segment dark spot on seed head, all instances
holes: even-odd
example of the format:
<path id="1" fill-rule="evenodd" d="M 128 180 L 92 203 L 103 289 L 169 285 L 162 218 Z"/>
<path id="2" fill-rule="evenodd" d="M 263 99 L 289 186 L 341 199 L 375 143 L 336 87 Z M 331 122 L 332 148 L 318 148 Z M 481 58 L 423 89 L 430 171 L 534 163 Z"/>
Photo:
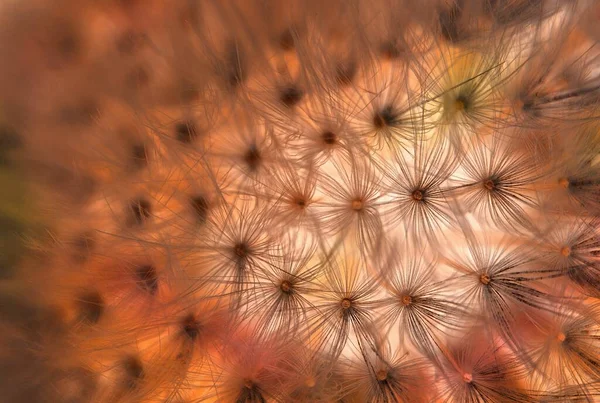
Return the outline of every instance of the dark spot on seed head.
<path id="1" fill-rule="evenodd" d="M 147 152 L 145 144 L 134 144 L 131 148 L 132 165 L 135 170 L 143 169 L 147 164 Z"/>
<path id="2" fill-rule="evenodd" d="M 357 71 L 356 65 L 351 62 L 343 64 L 339 64 L 336 68 L 336 82 L 341 86 L 346 86 L 352 83 L 353 80 L 356 75 Z"/>
<path id="3" fill-rule="evenodd" d="M 258 170 L 262 162 L 262 158 L 261 153 L 256 144 L 251 144 L 249 148 L 244 155 L 243 158 L 244 161 L 249 170 L 253 172 Z"/>
<path id="4" fill-rule="evenodd" d="M 373 119 L 373 123 L 376 129 L 381 129 L 385 127 L 397 125 L 399 123 L 397 114 L 394 110 L 392 105 L 385 106 L 376 113 Z"/>
<path id="5" fill-rule="evenodd" d="M 141 265 L 136 270 L 136 276 L 138 280 L 138 285 L 145 291 L 152 295 L 156 294 L 158 290 L 158 278 L 156 270 L 154 266 L 150 265 Z"/>
<path id="6" fill-rule="evenodd" d="M 489 191 L 493 191 L 497 190 L 498 185 L 497 181 L 491 178 L 490 178 L 486 180 L 485 180 L 483 184 L 484 188 L 488 190 Z"/>
<path id="7" fill-rule="evenodd" d="M 151 207 L 150 202 L 145 199 L 141 198 L 130 201 L 129 205 L 130 215 L 130 223 L 134 225 L 139 225 L 143 224 L 146 220 L 150 218 L 151 214 Z"/>
<path id="8" fill-rule="evenodd" d="M 23 142 L 18 132 L 14 128 L 7 126 L 0 126 L 0 166 L 8 166 L 11 162 L 11 153 L 17 150 L 23 146 Z"/>
<path id="9" fill-rule="evenodd" d="M 227 46 L 225 54 L 225 64 L 224 69 L 226 76 L 226 80 L 229 86 L 233 88 L 240 86 L 246 80 L 246 66 L 242 50 L 236 41 L 231 41 Z"/>
<path id="10" fill-rule="evenodd" d="M 119 53 L 126 55 L 130 55 L 135 53 L 142 47 L 144 35 L 130 31 L 128 31 L 120 35 L 116 42 L 116 47 Z"/>
<path id="11" fill-rule="evenodd" d="M 304 94 L 301 90 L 293 86 L 289 86 L 291 87 L 286 87 L 281 90 L 279 100 L 280 98 L 281 103 L 290 108 L 295 106 L 300 102 Z"/>
<path id="12" fill-rule="evenodd" d="M 251 251 L 248 245 L 244 242 L 240 242 L 235 245 L 233 249 L 234 258 L 237 270 L 243 271 L 246 270 L 246 265 L 248 261 Z"/>
<path id="13" fill-rule="evenodd" d="M 536 101 L 536 97 L 534 96 L 525 95 L 520 98 L 521 107 L 521 111 L 529 115 L 536 117 L 540 116 L 540 110 Z"/>
<path id="14" fill-rule="evenodd" d="M 197 85 L 191 82 L 187 81 L 182 83 L 179 91 L 180 99 L 183 104 L 189 104 L 198 101 L 200 96 L 200 92 Z"/>
<path id="15" fill-rule="evenodd" d="M 105 306 L 104 301 L 102 297 L 99 292 L 95 291 L 89 291 L 80 296 L 78 303 L 79 309 L 80 315 L 79 313 L 80 320 L 90 324 L 94 324 L 98 323 L 104 312 Z"/>
<path id="16" fill-rule="evenodd" d="M 242 259 L 246 258 L 249 254 L 250 251 L 248 246 L 246 243 L 240 242 L 241 243 L 237 243 L 234 247 L 234 252 L 237 257 Z"/>
<path id="17" fill-rule="evenodd" d="M 425 193 L 424 190 L 418 189 L 417 189 L 413 191 L 411 195 L 414 201 L 420 202 L 424 201 L 425 197 Z"/>
<path id="18" fill-rule="evenodd" d="M 300 197 L 297 197 L 295 200 L 295 204 L 302 209 L 306 207 L 306 203 L 307 204 L 305 199 Z"/>
<path id="19" fill-rule="evenodd" d="M 122 367 L 125 373 L 125 377 L 124 382 L 125 387 L 129 389 L 133 389 L 137 387 L 138 383 L 144 378 L 144 369 L 142 363 L 138 357 L 132 356 L 127 356 L 122 362 Z"/>
<path id="20" fill-rule="evenodd" d="M 383 369 L 376 371 L 376 378 L 379 383 L 387 383 L 388 377 L 389 375 L 387 370 Z"/>
<path id="21" fill-rule="evenodd" d="M 197 135 L 197 131 L 196 127 L 194 123 L 190 121 L 187 121 L 178 123 L 175 127 L 175 132 L 177 140 L 184 144 L 188 144 L 193 142 Z"/>
<path id="22" fill-rule="evenodd" d="M 382 43 L 380 47 L 380 51 L 383 57 L 387 59 L 396 59 L 400 57 L 401 53 L 402 53 L 400 48 L 392 41 L 386 41 Z"/>
<path id="23" fill-rule="evenodd" d="M 244 381 L 244 384 L 236 400 L 235 399 L 236 403 L 266 403 L 266 399 L 262 395 L 258 386 L 252 381 L 248 379 Z"/>
<path id="24" fill-rule="evenodd" d="M 91 252 L 95 245 L 95 240 L 92 232 L 86 232 L 81 234 L 72 241 L 73 251 L 73 257 L 76 261 L 80 262 L 84 262 L 89 256 Z"/>
<path id="25" fill-rule="evenodd" d="M 470 98 L 466 95 L 464 94 L 460 94 L 456 97 L 454 105 L 456 110 L 459 111 L 463 111 L 468 112 L 472 105 Z"/>
<path id="26" fill-rule="evenodd" d="M 77 104 L 64 107 L 61 112 L 61 116 L 62 120 L 69 124 L 78 125 L 91 125 L 100 115 L 98 103 L 92 99 L 83 99 Z"/>
<path id="27" fill-rule="evenodd" d="M 76 30 L 72 29 L 67 29 L 58 36 L 56 43 L 56 49 L 61 58 L 65 61 L 68 62 L 74 61 L 80 54 L 82 50 L 83 45 L 81 39 L 75 31 Z"/>
<path id="28" fill-rule="evenodd" d="M 280 288 L 283 293 L 287 294 L 291 294 L 293 291 L 293 287 L 291 283 L 287 280 L 283 280 L 280 285 Z"/>
<path id="29" fill-rule="evenodd" d="M 126 77 L 126 83 L 129 88 L 136 89 L 147 86 L 150 81 L 150 75 L 148 71 L 145 67 L 141 66 L 137 66 L 128 73 Z"/>
<path id="30" fill-rule="evenodd" d="M 325 131 L 327 132 L 322 133 L 321 137 L 324 143 L 328 145 L 332 145 L 336 144 L 337 140 L 337 135 L 334 133 L 330 131 Z"/>
<path id="31" fill-rule="evenodd" d="M 182 323 L 182 327 L 185 334 L 188 337 L 192 340 L 196 340 L 201 330 L 201 327 L 195 316 L 193 314 L 189 314 L 183 319 Z"/>
<path id="32" fill-rule="evenodd" d="M 353 312 L 354 308 L 354 303 L 352 299 L 348 298 L 343 298 L 340 303 L 340 305 L 342 309 L 342 315 L 345 316 L 349 315 Z"/>
<path id="33" fill-rule="evenodd" d="M 207 199 L 203 195 L 199 195 L 191 198 L 191 206 L 199 222 L 202 223 L 206 222 L 207 217 L 209 208 L 209 204 Z"/>
<path id="34" fill-rule="evenodd" d="M 295 41 L 292 29 L 288 28 L 282 32 L 279 38 L 279 46 L 285 51 L 290 51 L 294 49 L 295 45 Z"/>

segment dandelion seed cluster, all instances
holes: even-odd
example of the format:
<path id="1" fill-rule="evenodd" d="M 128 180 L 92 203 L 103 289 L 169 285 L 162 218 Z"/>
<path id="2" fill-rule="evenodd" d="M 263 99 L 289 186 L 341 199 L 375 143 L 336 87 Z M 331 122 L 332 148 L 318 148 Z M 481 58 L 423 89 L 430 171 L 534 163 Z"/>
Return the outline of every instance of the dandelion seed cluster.
<path id="1" fill-rule="evenodd" d="M 29 0 L 1 3 L 0 52 L 3 62 L 0 78 L 1 283 L 0 302 L 0 400 L 8 402 L 232 402 L 380 402 L 600 402 L 600 3 L 593 0 L 104 0 Z"/>

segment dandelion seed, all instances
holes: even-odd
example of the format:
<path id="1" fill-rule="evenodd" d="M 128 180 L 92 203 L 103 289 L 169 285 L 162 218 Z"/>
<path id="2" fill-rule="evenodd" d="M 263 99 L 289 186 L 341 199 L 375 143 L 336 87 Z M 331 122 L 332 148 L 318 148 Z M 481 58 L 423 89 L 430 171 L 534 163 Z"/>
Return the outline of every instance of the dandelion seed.
<path id="1" fill-rule="evenodd" d="M 400 342 L 404 344 L 407 337 L 420 350 L 432 360 L 436 360 L 437 355 L 444 347 L 444 335 L 450 331 L 462 329 L 462 320 L 466 314 L 464 307 L 451 301 L 451 288 L 435 278 L 436 270 L 435 261 L 424 255 L 423 246 L 420 251 L 413 250 L 409 244 L 401 244 L 397 242 L 390 245 L 387 252 L 378 265 L 378 269 L 381 274 L 381 283 L 387 294 L 379 303 L 381 307 L 377 322 L 384 330 L 384 336 L 391 337 L 393 333 L 398 333 Z"/>
<path id="2" fill-rule="evenodd" d="M 505 240 L 493 248 L 486 247 L 485 243 L 474 238 L 467 232 L 466 236 L 469 241 L 468 255 L 458 259 L 462 262 L 455 261 L 447 263 L 461 274 L 455 281 L 470 283 L 460 287 L 460 295 L 456 303 L 460 305 L 478 310 L 483 317 L 489 318 L 493 330 L 499 332 L 506 340 L 507 346 L 514 350 L 515 354 L 524 355 L 523 347 L 516 330 L 517 312 L 524 312 L 528 320 L 535 321 L 535 312 L 553 311 L 553 303 L 542 289 L 539 280 L 546 273 L 543 269 L 539 273 L 537 255 L 529 248 L 522 246 L 511 246 L 509 242 Z M 529 364 L 528 357 L 524 356 L 524 360 Z"/>
<path id="3" fill-rule="evenodd" d="M 343 160 L 334 161 L 334 166 L 340 176 L 339 182 L 328 176 L 320 177 L 323 192 L 329 196 L 330 202 L 322 202 L 318 204 L 319 210 L 316 217 L 322 224 L 321 229 L 327 233 L 356 237 L 360 241 L 359 245 L 367 254 L 376 246 L 382 235 L 382 223 L 376 208 L 381 192 L 379 186 L 379 175 L 368 161 L 358 159 L 350 162 L 347 168 Z"/>
<path id="4" fill-rule="evenodd" d="M 387 162 L 385 173 L 385 192 L 388 196 L 387 201 L 383 204 L 382 215 L 389 218 L 391 223 L 402 223 L 413 241 L 421 242 L 424 238 L 435 243 L 442 230 L 453 225 L 453 219 L 447 199 L 446 192 L 443 186 L 455 168 L 457 163 L 455 157 L 442 149 L 425 149 L 425 144 L 416 145 L 414 159 L 408 161 L 403 157 L 397 157 L 392 165 Z"/>
<path id="5" fill-rule="evenodd" d="M 460 178 L 456 190 L 457 194 L 462 195 L 460 199 L 466 211 L 476 213 L 480 218 L 489 220 L 490 224 L 510 230 L 531 228 L 531 220 L 526 209 L 531 211 L 537 207 L 536 192 L 536 182 L 540 182 L 545 173 L 543 164 L 537 164 L 526 155 L 517 153 L 509 149 L 504 148 L 498 141 L 492 139 L 492 144 L 487 147 L 480 147 L 472 151 L 462 162 L 465 173 L 464 178 Z"/>
<path id="6" fill-rule="evenodd" d="M 533 385 L 540 390 L 547 390 L 556 387 L 563 389 L 568 389 L 572 386 L 576 386 L 579 393 L 586 395 L 591 394 L 594 388 L 588 388 L 588 383 L 597 378 L 598 366 L 597 358 L 593 350 L 597 343 L 595 336 L 599 330 L 598 325 L 596 307 L 579 309 L 566 305 L 553 315 L 545 315 L 539 319 L 535 334 L 529 335 L 527 340 L 530 350 L 529 354 L 535 361 L 538 371 L 532 375 Z"/>
<path id="7" fill-rule="evenodd" d="M 520 386 L 519 381 L 521 376 L 518 362 L 502 351 L 502 345 L 495 345 L 492 341 L 476 338 L 472 334 L 461 342 L 469 344 L 457 345 L 452 348 L 442 369 L 442 381 L 438 397 L 439 399 L 456 401 L 491 402 L 511 401 L 527 403 L 533 399 L 530 392 Z"/>
<path id="8" fill-rule="evenodd" d="M 375 307 L 374 297 L 377 289 L 375 282 L 367 278 L 365 269 L 359 267 L 360 261 L 357 257 L 353 256 L 342 246 L 340 250 L 334 252 L 330 259 L 330 268 L 326 270 L 326 275 L 314 296 L 317 300 L 309 314 L 310 332 L 320 332 L 316 341 L 316 348 L 320 351 L 328 351 L 335 357 L 340 355 L 352 335 L 356 338 L 359 348 L 366 349 L 374 343 L 372 331 L 373 325 L 373 311 Z"/>
<path id="9" fill-rule="evenodd" d="M 350 399 L 380 403 L 396 401 L 407 401 L 424 402 L 433 397 L 426 389 L 426 385 L 431 380 L 424 361 L 407 359 L 406 355 L 398 352 L 393 353 L 390 345 L 385 343 L 374 351 L 367 352 L 365 356 L 361 355 L 358 362 L 354 361 L 350 362 L 348 370 L 347 379 Z"/>

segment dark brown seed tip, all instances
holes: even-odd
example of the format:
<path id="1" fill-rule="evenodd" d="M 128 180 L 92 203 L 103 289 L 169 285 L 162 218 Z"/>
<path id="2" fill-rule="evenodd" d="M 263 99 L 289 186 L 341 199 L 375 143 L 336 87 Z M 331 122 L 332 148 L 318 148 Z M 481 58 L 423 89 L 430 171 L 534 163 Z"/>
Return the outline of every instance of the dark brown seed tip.
<path id="1" fill-rule="evenodd" d="M 150 218 L 151 214 L 151 207 L 150 202 L 145 199 L 141 198 L 130 201 L 129 207 L 131 218 L 131 222 L 136 225 L 140 225 Z"/>
<path id="2" fill-rule="evenodd" d="M 104 301 L 102 297 L 99 292 L 95 291 L 88 291 L 79 297 L 78 303 L 79 313 L 80 320 L 90 324 L 94 324 L 98 323 L 102 316 L 104 312 L 105 306 Z"/>
<path id="3" fill-rule="evenodd" d="M 325 143 L 327 145 L 332 145 L 336 144 L 337 140 L 337 135 L 334 133 L 330 131 L 325 131 L 321 136 L 323 143 Z"/>
<path id="4" fill-rule="evenodd" d="M 176 125 L 175 130 L 176 139 L 182 143 L 188 144 L 193 142 L 197 135 L 197 131 L 196 127 L 194 123 L 190 121 L 184 121 L 186 122 L 181 122 Z"/>
<path id="5" fill-rule="evenodd" d="M 413 200 L 420 202 L 424 200 L 424 193 L 422 190 L 418 189 L 413 191 L 411 197 L 412 195 Z"/>
<path id="6" fill-rule="evenodd" d="M 122 366 L 124 373 L 124 384 L 126 388 L 131 389 L 136 388 L 145 375 L 143 365 L 139 358 L 135 356 L 129 356 L 122 360 Z"/>
<path id="7" fill-rule="evenodd" d="M 290 86 L 291 87 L 286 87 L 281 90 L 279 98 L 283 105 L 289 108 L 296 106 L 300 102 L 304 95 L 302 91 L 296 87 Z"/>
<path id="8" fill-rule="evenodd" d="M 205 223 L 208 215 L 209 206 L 209 202 L 203 195 L 199 195 L 191 198 L 190 202 L 192 209 L 200 223 Z"/>
<path id="9" fill-rule="evenodd" d="M 136 268 L 136 274 L 140 288 L 152 295 L 156 294 L 158 290 L 158 276 L 155 267 L 151 265 L 144 265 Z"/>
<path id="10" fill-rule="evenodd" d="M 198 336 L 200 332 L 200 324 L 196 318 L 193 314 L 189 314 L 183 319 L 182 323 L 182 327 L 185 334 L 188 337 L 192 340 L 195 340 Z"/>
<path id="11" fill-rule="evenodd" d="M 261 153 L 258 147 L 253 143 L 248 149 L 244 155 L 243 159 L 249 170 L 253 172 L 257 170 L 261 164 L 262 158 Z"/>

